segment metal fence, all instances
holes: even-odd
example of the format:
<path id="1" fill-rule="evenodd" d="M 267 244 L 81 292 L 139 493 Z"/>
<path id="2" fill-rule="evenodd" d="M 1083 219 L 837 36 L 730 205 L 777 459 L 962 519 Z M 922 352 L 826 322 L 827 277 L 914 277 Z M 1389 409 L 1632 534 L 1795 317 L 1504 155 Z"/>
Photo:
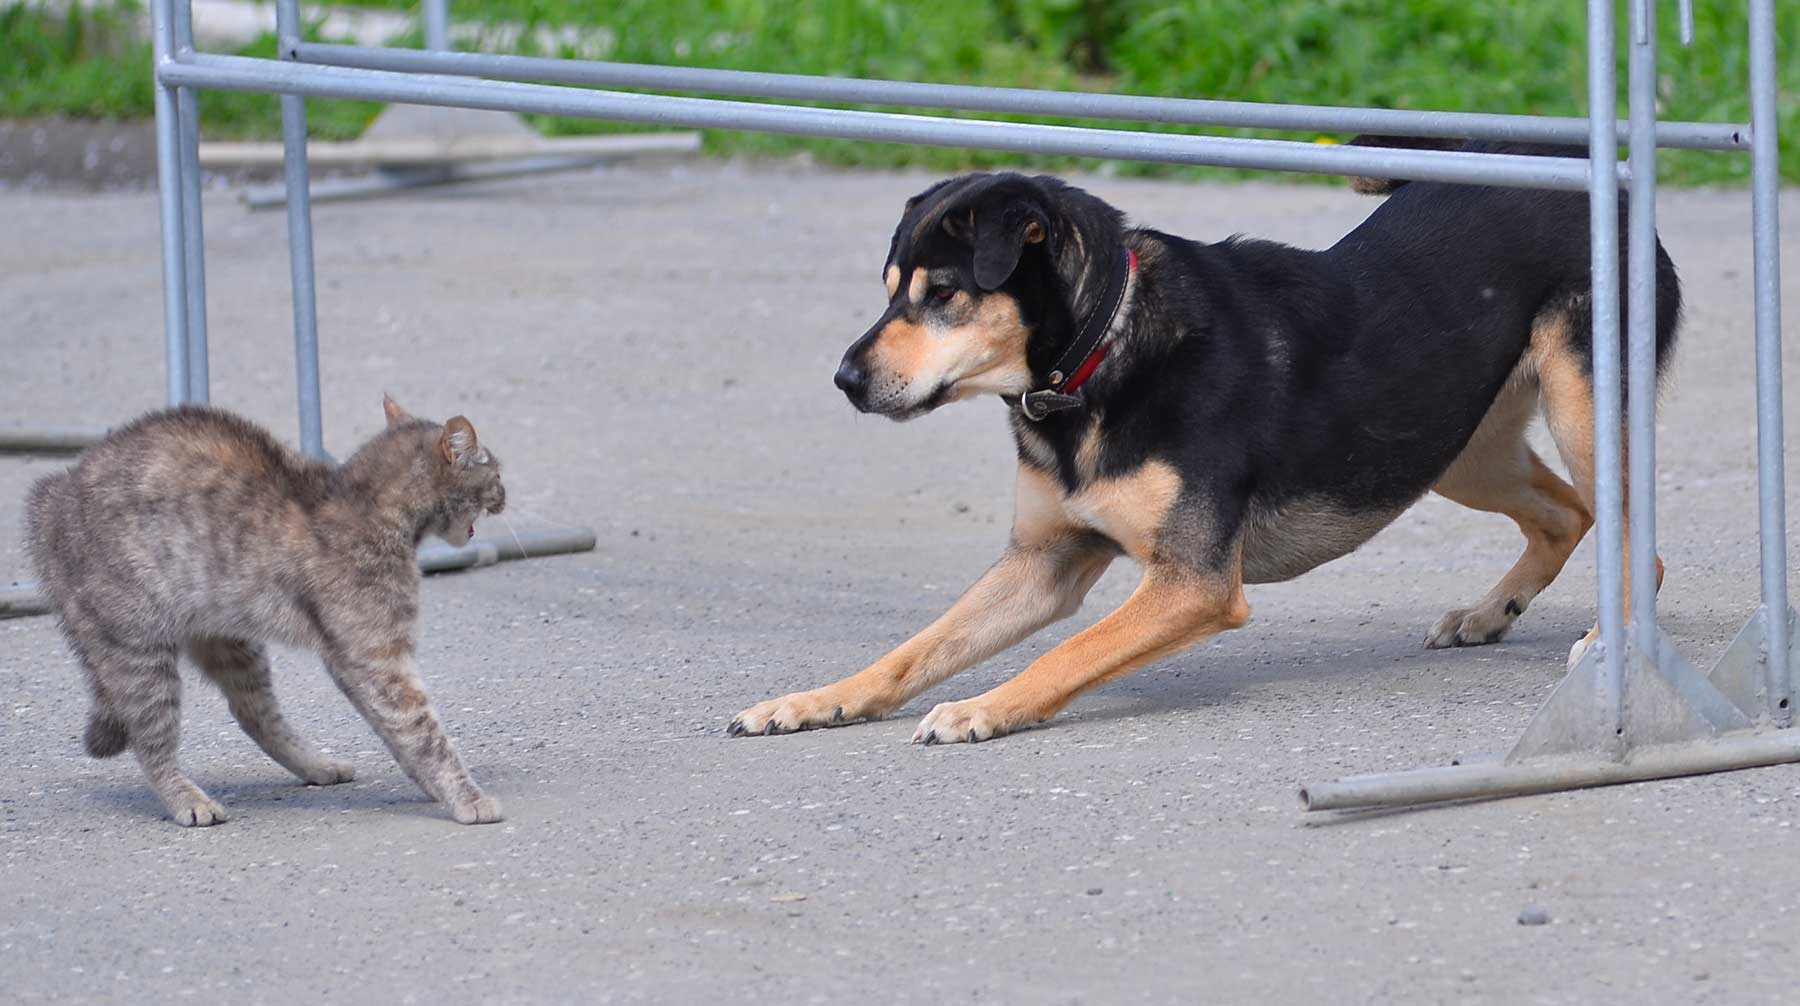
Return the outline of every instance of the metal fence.
<path id="1" fill-rule="evenodd" d="M 1311 809 L 1349 808 L 1563 788 L 1800 760 L 1800 731 L 1791 730 L 1792 613 L 1787 601 L 1780 351 L 1774 0 L 1748 0 L 1750 123 L 1659 122 L 1656 115 L 1656 13 L 1653 0 L 1631 0 L 1627 121 L 1616 121 L 1615 16 L 1611 0 L 1588 0 L 1588 118 L 1311 106 L 944 85 L 446 52 L 443 6 L 427 2 L 429 51 L 310 43 L 302 39 L 298 0 L 276 0 L 279 60 L 195 52 L 188 0 L 152 0 L 169 400 L 176 403 L 208 398 L 207 341 L 195 90 L 208 88 L 281 94 L 301 441 L 306 452 L 323 453 L 304 100 L 308 97 L 349 98 L 571 116 L 674 127 L 715 128 L 1055 155 L 1582 191 L 1589 193 L 1593 295 L 1599 642 L 1559 686 L 1509 754 L 1491 762 L 1351 778 L 1302 788 L 1302 801 Z M 1625 611 L 1623 510 L 1629 490 L 1632 580 L 1655 583 L 1654 369 L 1656 149 L 1660 146 L 1750 152 L 1752 180 L 1762 601 L 1722 660 L 1705 675 L 1688 664 L 1656 626 L 1656 591 L 1640 588 Z M 1587 145 L 1589 159 L 1325 145 L 1306 142 L 1017 123 L 598 89 L 645 89 L 731 96 L 1206 126 L 1567 143 Z M 1619 186 L 1627 186 L 1626 285 L 1628 330 L 1620 352 Z M 1683 39 L 1691 37 L 1691 13 L 1683 3 Z"/>

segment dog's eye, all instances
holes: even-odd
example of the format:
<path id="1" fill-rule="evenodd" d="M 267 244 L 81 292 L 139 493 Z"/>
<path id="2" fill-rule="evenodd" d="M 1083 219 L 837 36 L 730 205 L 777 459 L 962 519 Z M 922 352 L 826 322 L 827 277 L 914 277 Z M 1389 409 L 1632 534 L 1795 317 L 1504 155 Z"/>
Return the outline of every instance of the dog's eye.
<path id="1" fill-rule="evenodd" d="M 938 286 L 930 289 L 927 295 L 929 302 L 936 304 L 944 304 L 950 301 L 957 292 L 957 288 L 950 286 Z"/>

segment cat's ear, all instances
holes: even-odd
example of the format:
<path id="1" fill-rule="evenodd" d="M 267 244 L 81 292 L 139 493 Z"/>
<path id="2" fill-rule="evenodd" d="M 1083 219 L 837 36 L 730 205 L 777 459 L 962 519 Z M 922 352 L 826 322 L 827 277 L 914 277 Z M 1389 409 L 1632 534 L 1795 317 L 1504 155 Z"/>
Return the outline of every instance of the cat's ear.
<path id="1" fill-rule="evenodd" d="M 475 429 L 466 417 L 459 415 L 448 420 L 440 437 L 439 450 L 445 461 L 458 467 L 468 467 L 475 459 L 479 451 L 479 447 Z"/>
<path id="2" fill-rule="evenodd" d="M 391 396 L 384 393 L 383 409 L 386 417 L 387 428 L 392 429 L 411 421 L 415 418 L 405 411 Z"/>

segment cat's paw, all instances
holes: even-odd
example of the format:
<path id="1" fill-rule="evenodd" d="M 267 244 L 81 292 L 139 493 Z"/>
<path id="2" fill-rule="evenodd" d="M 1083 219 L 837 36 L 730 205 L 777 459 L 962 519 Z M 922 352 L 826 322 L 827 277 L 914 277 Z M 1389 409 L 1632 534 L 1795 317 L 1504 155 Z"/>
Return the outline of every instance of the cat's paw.
<path id="1" fill-rule="evenodd" d="M 186 827 L 206 827 L 225 822 L 228 818 L 222 806 L 202 792 L 196 789 L 190 794 L 186 794 L 171 803 L 168 808 L 172 819 L 179 825 Z"/>
<path id="2" fill-rule="evenodd" d="M 504 815 L 500 803 L 493 797 L 482 795 L 471 799 L 461 800 L 452 804 L 451 809 L 454 817 L 460 824 L 483 824 L 503 821 Z"/>
<path id="3" fill-rule="evenodd" d="M 332 760 L 323 760 L 312 766 L 308 766 L 302 777 L 306 784 L 314 786 L 327 786 L 354 781 L 354 767 L 348 763 Z"/>

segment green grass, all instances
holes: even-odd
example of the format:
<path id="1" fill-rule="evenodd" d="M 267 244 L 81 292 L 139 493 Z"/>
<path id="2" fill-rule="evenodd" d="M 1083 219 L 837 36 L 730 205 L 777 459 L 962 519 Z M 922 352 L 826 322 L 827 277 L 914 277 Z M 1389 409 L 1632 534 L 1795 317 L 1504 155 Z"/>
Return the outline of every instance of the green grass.
<path id="1" fill-rule="evenodd" d="M 1583 5 L 1571 2 L 1521 4 L 1494 0 L 1416 0 L 1404 5 L 1378 0 L 975 0 L 928 4 L 879 0 L 467 0 L 451 5 L 457 20 L 522 21 L 530 25 L 604 27 L 613 33 L 607 58 L 626 61 L 914 80 L 1303 103 L 1580 115 L 1585 105 Z M 0 115 L 143 116 L 150 112 L 147 48 L 124 41 L 115 14 L 62 23 L 16 8 L 0 13 Z M 1663 65 L 1660 92 L 1665 119 L 1746 120 L 1747 43 L 1742 0 L 1696 0 L 1697 39 L 1689 50 L 1678 46 L 1671 4 L 1660 31 Z M 781 156 L 805 150 L 828 163 L 881 166 L 920 165 L 942 169 L 1022 163 L 1018 156 L 713 131 L 706 148 L 720 154 Z M 273 136 L 278 127 L 273 98 L 206 94 L 202 121 L 210 135 Z M 1678 183 L 1737 183 L 1748 176 L 1747 156 L 1666 150 L 1660 160 L 1663 178 Z M 1800 56 L 1789 50 L 1780 57 L 1783 176 L 1800 183 Z M 373 105 L 309 102 L 315 135 L 352 136 L 373 113 Z M 579 120 L 539 120 L 552 134 L 619 130 L 618 125 Z M 1800 3 L 1781 3 L 1778 35 L 1800 44 Z M 417 11 L 407 0 L 373 0 L 369 5 Z M 1119 165 L 1128 172 L 1189 171 L 1144 165 Z M 1033 164 L 1059 169 L 1079 162 L 1035 160 Z M 1621 5 L 1621 94 L 1625 31 Z M 267 38 L 249 51 L 272 52 Z M 1283 135 L 1229 130 L 1234 135 Z"/>
<path id="2" fill-rule="evenodd" d="M 23 118 L 58 115 L 80 118 L 122 120 L 146 118 L 154 115 L 150 44 L 134 40 L 128 24 L 136 5 L 128 1 L 84 14 L 76 7 L 66 21 L 58 21 L 39 8 L 18 5 L 0 8 L 0 118 Z M 212 138 L 262 138 L 279 136 L 279 110 L 276 96 L 202 90 L 199 99 L 203 130 Z M 326 100 L 308 102 L 309 125 L 314 136 L 331 139 L 354 139 L 381 108 L 378 103 Z M 273 57 L 277 47 L 272 33 L 239 50 L 240 54 Z"/>

